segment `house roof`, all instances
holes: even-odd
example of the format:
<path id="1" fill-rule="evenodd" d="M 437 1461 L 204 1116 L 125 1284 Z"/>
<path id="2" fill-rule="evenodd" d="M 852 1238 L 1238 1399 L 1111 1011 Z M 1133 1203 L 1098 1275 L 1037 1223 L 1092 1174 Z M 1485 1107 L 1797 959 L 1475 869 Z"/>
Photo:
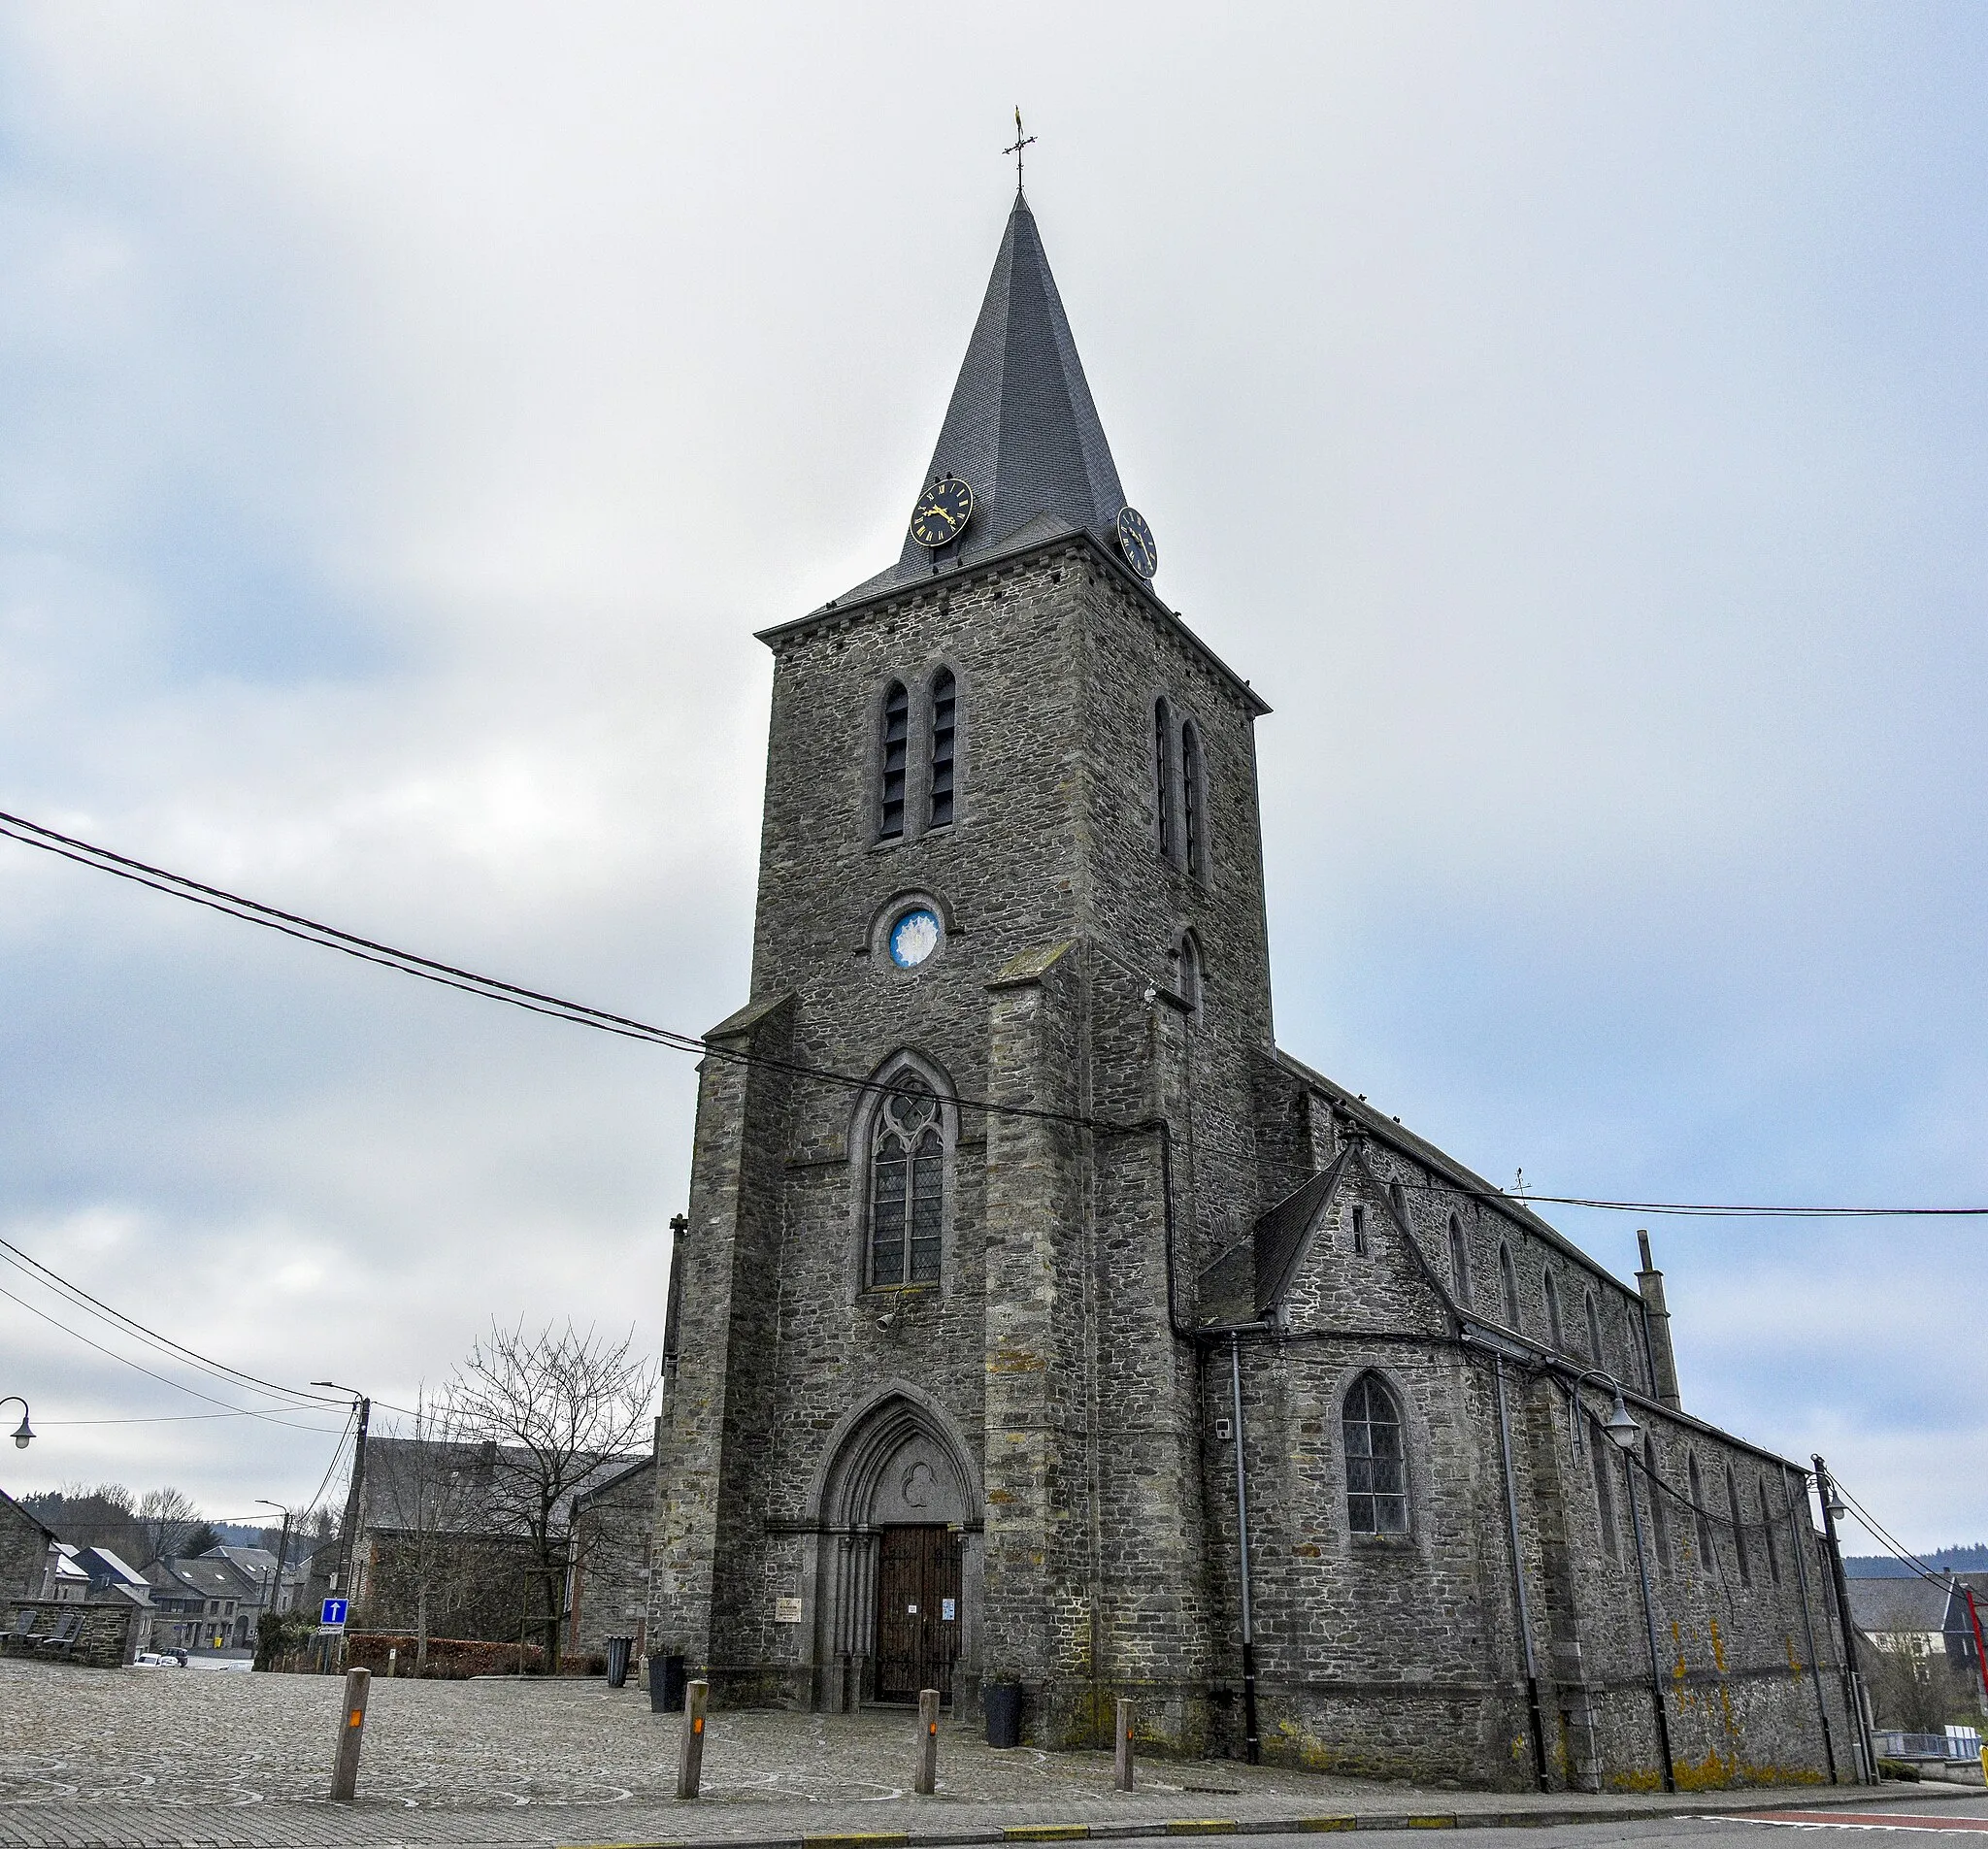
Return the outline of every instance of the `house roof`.
<path id="1" fill-rule="evenodd" d="M 370 1530 L 410 1532 L 425 1504 L 431 1532 L 498 1535 L 520 1531 L 522 1524 L 508 1486 L 522 1487 L 533 1482 L 534 1465 L 526 1449 L 480 1442 L 384 1437 L 367 1440 L 363 1526 Z M 590 1494 L 611 1479 L 652 1461 L 645 1455 L 611 1454 L 595 1458 L 559 1500 L 552 1514 L 555 1528 L 566 1525 L 575 1499 Z"/>
<path id="2" fill-rule="evenodd" d="M 145 1576 L 109 1548 L 97 1544 L 80 1549 L 78 1558 L 89 1568 L 93 1578 L 104 1575 L 115 1584 L 142 1586 L 148 1583 Z"/>
<path id="3" fill-rule="evenodd" d="M 59 1543 L 59 1537 L 54 1531 L 5 1492 L 0 1490 L 0 1506 L 14 1511 L 18 1518 L 40 1530 L 51 1543 Z"/>
<path id="4" fill-rule="evenodd" d="M 1947 1587 L 1918 1577 L 1847 1580 L 1852 1617 L 1859 1630 L 1874 1634 L 1941 1632 L 1947 1625 L 1949 1594 Z"/>

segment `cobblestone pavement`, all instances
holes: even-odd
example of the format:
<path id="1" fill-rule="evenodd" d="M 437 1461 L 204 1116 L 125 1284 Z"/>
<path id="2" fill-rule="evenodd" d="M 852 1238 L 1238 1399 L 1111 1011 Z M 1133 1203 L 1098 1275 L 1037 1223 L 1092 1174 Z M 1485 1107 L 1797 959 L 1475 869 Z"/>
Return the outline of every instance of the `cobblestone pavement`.
<path id="1" fill-rule="evenodd" d="M 173 1670 L 99 1671 L 0 1659 L 0 1844 L 200 1844 L 312 1845 L 597 1843 L 883 1832 L 970 1832 L 1027 1823 L 1123 1825 L 1215 1817 L 1243 1821 L 1328 1815 L 1439 1813 L 1465 1818 L 1519 1813 L 1542 1801 L 1498 1794 L 1424 1791 L 1216 1762 L 1143 1762 L 1133 1795 L 1112 1790 L 1109 1755 L 993 1751 L 964 1730 L 943 1732 L 939 1795 L 921 1799 L 910 1794 L 915 1732 L 909 1712 L 834 1716 L 764 1712 L 716 1713 L 710 1720 L 701 1800 L 675 1800 L 678 1719 L 653 1715 L 636 1689 L 611 1693 L 601 1681 L 374 1681 L 357 1804 L 330 1805 L 325 1797 L 341 1709 L 339 1678 L 267 1675 L 196 1676 Z M 1554 1798 L 1553 1804 L 1608 1814 L 1609 1800 Z"/>

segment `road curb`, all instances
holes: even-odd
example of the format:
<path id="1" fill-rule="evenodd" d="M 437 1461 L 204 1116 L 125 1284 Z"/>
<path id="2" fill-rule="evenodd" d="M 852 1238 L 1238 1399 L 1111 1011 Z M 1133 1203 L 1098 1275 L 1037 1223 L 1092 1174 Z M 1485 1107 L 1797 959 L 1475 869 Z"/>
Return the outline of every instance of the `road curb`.
<path id="1" fill-rule="evenodd" d="M 1752 1811 L 1840 1807 L 1917 1800 L 1954 1801 L 1982 1797 L 1982 1789 L 1969 1786 L 1883 1788 L 1873 1799 L 1869 1788 L 1774 1788 L 1745 1801 L 1716 1799 L 1690 1808 L 1676 1803 L 1631 1802 L 1606 1807 L 1538 1807 L 1513 1811 L 1341 1813 L 1237 1819 L 1190 1818 L 1017 1824 L 975 1829 L 864 1832 L 827 1832 L 759 1837 L 709 1836 L 557 1844 L 555 1849 L 977 1849 L 977 1845 L 1206 1835 L 1299 1834 L 1319 1832 L 1493 1828 L 1542 1828 L 1679 1817 L 1743 1817 Z"/>

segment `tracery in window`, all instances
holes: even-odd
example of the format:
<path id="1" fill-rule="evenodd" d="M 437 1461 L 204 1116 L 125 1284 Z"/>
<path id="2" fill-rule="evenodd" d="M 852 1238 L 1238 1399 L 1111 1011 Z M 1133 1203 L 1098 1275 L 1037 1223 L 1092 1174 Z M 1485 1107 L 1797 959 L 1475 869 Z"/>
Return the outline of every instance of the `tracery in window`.
<path id="1" fill-rule="evenodd" d="M 1566 1348 L 1558 1288 L 1552 1272 L 1549 1269 L 1544 1275 L 1544 1293 L 1548 1329 L 1548 1343 L 1554 1352 L 1565 1352 Z"/>
<path id="2" fill-rule="evenodd" d="M 1172 716 L 1169 703 L 1162 697 L 1154 706 L 1152 779 L 1154 792 L 1156 848 L 1160 856 L 1171 859 L 1175 853 L 1172 760 Z"/>
<path id="3" fill-rule="evenodd" d="M 1346 1397 L 1343 1415 L 1349 1530 L 1355 1535 L 1376 1535 L 1408 1533 L 1408 1499 L 1401 1417 L 1392 1394 L 1377 1376 L 1370 1372 L 1359 1376 Z"/>
<path id="4" fill-rule="evenodd" d="M 1204 849 L 1201 784 L 1202 755 L 1198 730 L 1191 720 L 1184 723 L 1181 730 L 1183 857 L 1188 872 L 1199 875 L 1203 870 Z"/>
<path id="5" fill-rule="evenodd" d="M 1453 1213 L 1448 1220 L 1448 1242 L 1454 1293 L 1459 1304 L 1468 1306 L 1472 1302 L 1472 1287 L 1465 1236 L 1458 1217 Z"/>
<path id="6" fill-rule="evenodd" d="M 1501 1240 L 1499 1251 L 1499 1263 L 1507 1326 L 1515 1331 L 1521 1331 L 1520 1298 L 1514 1265 L 1508 1244 Z"/>
<path id="7" fill-rule="evenodd" d="M 952 823 L 954 813 L 954 777 L 957 694 L 955 678 L 949 670 L 940 669 L 931 686 L 931 743 L 929 826 L 936 828 Z"/>
<path id="8" fill-rule="evenodd" d="M 1743 1587 L 1751 1585 L 1751 1568 L 1737 1487 L 1729 1466 L 1725 1473 L 1734 1546 L 1740 1578 Z"/>
<path id="9" fill-rule="evenodd" d="M 939 1102 L 923 1079 L 909 1073 L 895 1079 L 877 1111 L 872 1135 L 870 1205 L 869 1284 L 877 1288 L 934 1282 L 940 1277 L 944 1208 L 944 1151 Z"/>
<path id="10" fill-rule="evenodd" d="M 879 839 L 899 839 L 905 834 L 905 805 L 909 737 L 909 698 L 902 683 L 893 682 L 886 692 L 883 704 L 879 801 Z"/>

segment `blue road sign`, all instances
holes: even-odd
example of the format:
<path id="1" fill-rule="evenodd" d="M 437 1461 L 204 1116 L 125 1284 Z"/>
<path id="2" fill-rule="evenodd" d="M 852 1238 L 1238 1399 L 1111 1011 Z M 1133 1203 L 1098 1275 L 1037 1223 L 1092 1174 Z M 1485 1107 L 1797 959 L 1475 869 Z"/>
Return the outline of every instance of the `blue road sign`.
<path id="1" fill-rule="evenodd" d="M 320 1626 L 332 1629 L 343 1629 L 347 1622 L 348 1601 L 340 1598 L 327 1598 L 322 1601 L 320 1612 Z"/>

